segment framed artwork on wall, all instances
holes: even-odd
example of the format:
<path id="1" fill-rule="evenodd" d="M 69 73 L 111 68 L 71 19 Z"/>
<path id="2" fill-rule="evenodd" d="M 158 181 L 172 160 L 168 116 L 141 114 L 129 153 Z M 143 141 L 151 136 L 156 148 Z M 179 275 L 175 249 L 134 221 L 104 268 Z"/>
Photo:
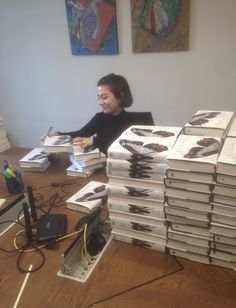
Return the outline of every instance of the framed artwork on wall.
<path id="1" fill-rule="evenodd" d="M 133 52 L 137 53 L 148 52 L 182 51 L 188 50 L 189 42 L 189 27 L 190 5 L 190 0 L 130 0 L 131 10 L 132 40 L 132 44 Z"/>
<path id="2" fill-rule="evenodd" d="M 117 33 L 115 0 L 65 0 L 69 32 L 72 54 L 75 55 L 110 55 L 118 53 L 118 42 Z"/>

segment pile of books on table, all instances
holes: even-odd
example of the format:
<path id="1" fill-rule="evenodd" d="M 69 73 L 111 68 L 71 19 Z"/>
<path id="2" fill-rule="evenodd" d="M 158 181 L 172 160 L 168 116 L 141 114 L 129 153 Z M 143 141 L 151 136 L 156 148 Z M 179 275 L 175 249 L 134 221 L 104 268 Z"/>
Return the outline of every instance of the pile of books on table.
<path id="1" fill-rule="evenodd" d="M 26 171 L 44 171 L 48 169 L 51 164 L 51 160 L 50 157 L 52 154 L 44 152 L 44 148 L 37 147 L 39 148 L 35 148 L 29 152 L 29 153 L 19 160 L 19 163 L 21 170 Z"/>
<path id="2" fill-rule="evenodd" d="M 93 174 L 96 170 L 104 167 L 106 160 L 106 155 L 101 152 L 100 152 L 98 148 L 92 149 L 94 148 L 89 148 L 85 149 L 76 144 L 73 144 L 73 154 L 70 154 L 70 162 L 72 163 L 66 170 L 67 175 L 74 176 L 84 177 L 88 177 Z"/>
<path id="3" fill-rule="evenodd" d="M 44 151 L 50 153 L 62 153 L 60 152 L 72 153 L 73 151 L 71 136 L 67 135 L 60 135 L 56 136 L 46 136 L 42 144 L 44 148 Z"/>
<path id="4" fill-rule="evenodd" d="M 145 126 L 136 125 L 130 127 L 125 131 L 121 135 L 108 149 L 107 170 L 107 174 L 109 181 L 107 186 L 108 196 L 108 207 L 112 228 L 112 235 L 114 239 L 134 244 L 161 251 L 165 251 L 167 226 L 163 208 L 165 195 L 164 182 L 165 174 L 167 166 L 167 156 L 181 130 L 179 127 Z"/>
<path id="5" fill-rule="evenodd" d="M 6 131 L 5 130 L 3 118 L 0 115 L 0 153 L 10 148 L 11 147 L 7 137 Z"/>
<path id="6" fill-rule="evenodd" d="M 224 140 L 229 130 L 233 117 L 233 112 L 200 110 L 192 118 L 183 128 L 184 135 L 180 135 L 177 140 L 168 157 L 169 167 L 165 181 L 166 191 L 166 199 L 165 210 L 169 224 L 167 235 L 167 244 L 170 254 L 181 257 L 208 264 L 211 263 L 212 248 L 214 245 L 214 234 L 211 221 L 212 211 L 212 196 L 216 175 L 216 167 Z"/>
<path id="7" fill-rule="evenodd" d="M 216 182 L 213 189 L 212 208 L 212 216 L 211 231 L 215 241 L 212 243 L 211 256 L 212 264 L 222 266 L 236 270 L 236 130 L 235 123 L 235 119 L 226 138 L 217 163 L 216 172 Z"/>

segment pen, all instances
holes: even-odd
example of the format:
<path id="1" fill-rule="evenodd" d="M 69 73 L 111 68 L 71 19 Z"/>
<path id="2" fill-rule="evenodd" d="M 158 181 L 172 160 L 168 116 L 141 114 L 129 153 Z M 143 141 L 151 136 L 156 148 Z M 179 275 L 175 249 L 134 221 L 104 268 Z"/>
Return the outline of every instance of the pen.
<path id="1" fill-rule="evenodd" d="M 47 133 L 47 137 L 51 131 L 52 131 L 53 127 L 54 126 L 51 126 L 48 131 Z"/>

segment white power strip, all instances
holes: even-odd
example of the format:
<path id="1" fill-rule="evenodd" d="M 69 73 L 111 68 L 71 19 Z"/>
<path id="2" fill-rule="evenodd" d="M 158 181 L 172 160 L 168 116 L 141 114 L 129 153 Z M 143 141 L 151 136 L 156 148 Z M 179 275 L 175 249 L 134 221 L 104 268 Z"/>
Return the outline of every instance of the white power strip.
<path id="1" fill-rule="evenodd" d="M 95 256 L 92 256 L 88 255 L 86 259 L 86 256 L 82 261 L 77 264 L 76 264 L 75 268 L 71 274 L 66 274 L 59 270 L 57 274 L 59 276 L 71 279 L 82 283 L 86 282 L 89 277 L 93 271 L 97 264 L 100 259 L 111 241 L 111 237 L 109 237 L 106 244 L 102 250 Z"/>

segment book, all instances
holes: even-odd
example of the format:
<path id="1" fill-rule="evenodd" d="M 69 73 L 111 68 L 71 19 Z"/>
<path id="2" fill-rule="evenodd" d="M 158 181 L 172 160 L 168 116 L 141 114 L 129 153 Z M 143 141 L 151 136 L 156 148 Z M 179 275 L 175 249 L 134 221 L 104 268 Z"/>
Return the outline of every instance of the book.
<path id="1" fill-rule="evenodd" d="M 6 199 L 2 198 L 0 198 L 0 208 L 6 203 Z"/>
<path id="2" fill-rule="evenodd" d="M 185 180 L 173 179 L 165 178 L 164 182 L 166 187 L 170 187 L 182 189 L 199 192 L 206 193 L 210 193 L 212 190 L 212 185 L 207 183 L 193 182 L 194 181 Z"/>
<path id="3" fill-rule="evenodd" d="M 45 152 L 53 153 L 62 152 L 72 152 L 73 150 L 71 141 L 71 137 L 68 135 L 60 135 L 56 136 L 51 136 L 53 137 L 46 136 L 42 144 L 43 144 Z"/>
<path id="4" fill-rule="evenodd" d="M 222 184 L 236 186 L 236 176 L 226 175 L 227 174 L 216 173 L 216 182 Z"/>
<path id="5" fill-rule="evenodd" d="M 210 248 L 210 244 L 211 242 L 209 238 L 209 237 L 202 236 L 188 233 L 179 231 L 172 230 L 171 228 L 168 228 L 167 233 L 167 239 L 171 239 L 173 240 L 185 242 L 185 243 L 203 247 Z"/>
<path id="6" fill-rule="evenodd" d="M 191 171 L 195 172 L 210 173 L 214 175 L 219 154 L 221 149 L 222 143 L 222 139 L 218 137 L 214 137 L 185 135 L 180 135 L 177 140 L 173 147 L 168 156 L 169 166 L 170 169 L 177 169 Z"/>
<path id="7" fill-rule="evenodd" d="M 236 254 L 228 252 L 218 250 L 214 249 L 211 249 L 210 253 L 210 257 L 215 258 L 213 259 L 218 259 L 227 261 L 232 262 L 236 262 Z"/>
<path id="8" fill-rule="evenodd" d="M 183 130 L 184 134 L 193 135 L 204 136 L 206 135 L 216 137 L 220 137 L 224 138 L 227 133 L 234 115 L 234 112 L 228 111 L 222 111 L 202 110 L 198 110 L 188 122 L 184 125 Z"/>
<path id="9" fill-rule="evenodd" d="M 94 166 L 98 164 L 104 163 L 106 162 L 106 158 L 105 154 L 101 153 L 100 154 L 98 157 L 89 159 L 87 160 L 77 160 L 75 156 L 73 154 L 69 155 L 69 158 L 72 164 L 79 170 L 83 171 L 83 167 L 84 168 L 86 167 L 91 169 Z"/>
<path id="10" fill-rule="evenodd" d="M 169 250 L 169 254 L 175 256 L 175 257 L 179 257 L 194 261 L 207 264 L 210 264 L 210 260 L 208 256 L 206 256 L 202 255 L 187 251 L 183 251 L 176 249 L 170 248 Z"/>
<path id="11" fill-rule="evenodd" d="M 173 215 L 175 216 L 179 216 L 183 218 L 191 219 L 199 221 L 206 222 L 208 225 L 210 222 L 210 217 L 209 213 L 193 210 L 180 208 L 176 206 L 168 206 L 167 202 L 164 206 L 164 210 L 165 214 Z"/>
<path id="12" fill-rule="evenodd" d="M 139 232 L 137 232 L 133 230 L 124 229 L 116 227 L 115 226 L 112 230 L 112 238 L 115 240 L 123 241 L 124 242 L 143 247 L 164 252 L 165 252 L 165 248 L 166 240 L 165 238 L 156 236 L 151 234 L 147 234 Z"/>
<path id="13" fill-rule="evenodd" d="M 179 216 L 175 215 L 166 214 L 166 218 L 168 222 L 172 224 L 173 223 L 183 224 L 186 225 L 199 227 L 204 228 L 209 228 L 209 222 L 201 220 L 193 219 Z"/>
<path id="14" fill-rule="evenodd" d="M 138 205 L 133 203 L 128 203 L 120 201 L 113 201 L 109 199 L 108 200 L 108 210 L 121 212 L 130 213 L 135 215 L 142 216 L 157 218 L 165 219 L 164 209 L 163 208 L 163 204 L 161 203 L 160 205 L 156 204 L 155 206 Z"/>
<path id="15" fill-rule="evenodd" d="M 236 206 L 232 206 L 215 203 L 212 203 L 212 213 L 223 215 L 236 217 Z"/>
<path id="16" fill-rule="evenodd" d="M 27 154 L 19 160 L 19 164 L 21 168 L 25 168 L 25 170 L 38 171 L 43 171 L 47 169 L 51 164 L 49 158 L 50 160 L 50 154 L 45 152 L 43 148 L 39 147 L 32 149 L 28 154 Z"/>
<path id="17" fill-rule="evenodd" d="M 217 173 L 221 173 L 231 175 L 236 176 L 236 138 L 228 137 L 225 140 L 221 151 L 217 162 L 216 171 Z"/>
<path id="18" fill-rule="evenodd" d="M 211 198 L 211 194 L 209 193 L 203 193 L 181 189 L 169 187 L 166 187 L 165 190 L 167 198 L 172 197 L 180 199 L 188 199 L 197 201 L 202 202 L 210 202 Z"/>
<path id="19" fill-rule="evenodd" d="M 137 161 L 133 160 L 117 159 L 108 158 L 106 162 L 107 175 L 108 174 L 113 171 L 113 172 L 118 171 L 122 172 L 123 170 L 127 172 L 134 173 L 153 174 L 165 174 L 168 166 L 167 162 L 166 164 L 162 163 L 147 161 L 143 161 L 141 160 Z"/>
<path id="20" fill-rule="evenodd" d="M 229 130 L 227 134 L 227 137 L 236 137 L 236 117 L 233 118 L 235 119 L 233 119 L 229 128 Z"/>
<path id="21" fill-rule="evenodd" d="M 212 233 L 211 233 L 209 228 L 204 228 L 196 226 L 189 225 L 178 223 L 171 223 L 170 228 L 176 231 L 184 232 L 197 235 L 209 237 L 209 238 L 213 237 Z"/>
<path id="22" fill-rule="evenodd" d="M 66 200 L 66 207 L 73 210 L 79 211 L 85 213 L 92 213 L 97 208 L 102 205 L 103 201 L 106 199 L 107 195 L 106 186 L 104 183 L 97 181 L 91 181 L 76 193 Z"/>
<path id="23" fill-rule="evenodd" d="M 236 246 L 236 237 L 228 236 L 221 235 L 219 234 L 215 234 L 214 237 L 214 243 L 221 243 L 230 245 L 235 246 Z"/>
<path id="24" fill-rule="evenodd" d="M 191 244 L 180 241 L 175 240 L 171 239 L 167 239 L 167 243 L 166 245 L 167 247 L 172 249 L 176 249 L 180 251 L 195 253 L 202 255 L 208 256 L 210 249 L 209 247 L 196 246 L 196 245 Z"/>
<path id="25" fill-rule="evenodd" d="M 214 203 L 218 203 L 227 205 L 236 206 L 236 199 L 235 197 L 231 197 L 224 195 L 217 194 L 213 192 L 212 200 Z"/>
<path id="26" fill-rule="evenodd" d="M 224 267 L 229 269 L 236 270 L 236 262 L 234 262 L 218 259 L 212 256 L 211 257 L 211 263 L 212 265 Z"/>
<path id="27" fill-rule="evenodd" d="M 212 234 L 228 236 L 229 237 L 236 237 L 236 227 L 231 226 L 223 224 L 215 223 L 217 222 L 212 222 L 211 225 L 211 232 Z"/>
<path id="28" fill-rule="evenodd" d="M 225 185 L 221 184 L 215 184 L 214 186 L 213 193 L 218 195 L 222 195 L 224 196 L 236 198 L 236 190 L 234 186 Z"/>
<path id="29" fill-rule="evenodd" d="M 158 208 L 163 207 L 164 201 L 165 200 L 147 199 L 140 198 L 124 195 L 119 195 L 121 194 L 114 195 L 112 192 L 110 195 L 109 193 L 108 201 L 113 203 L 122 203 L 131 204 L 139 206 L 146 206 L 155 207 L 155 206 Z M 109 188 L 108 189 L 109 191 Z"/>
<path id="30" fill-rule="evenodd" d="M 78 143 L 73 143 L 73 154 L 75 158 L 75 160 L 87 160 L 96 158 L 100 157 L 101 153 L 98 148 L 95 148 L 91 147 L 85 148 L 81 147 Z"/>
<path id="31" fill-rule="evenodd" d="M 236 216 L 223 215 L 221 214 L 216 213 L 212 213 L 211 218 L 212 218 L 212 222 L 221 223 L 219 224 L 224 224 L 236 227 Z"/>
<path id="32" fill-rule="evenodd" d="M 131 126 L 123 132 L 111 145 L 108 150 L 108 158 L 129 160 L 138 161 L 149 161 L 156 162 L 167 163 L 167 156 L 169 151 L 172 147 L 181 129 L 174 127 L 143 126 Z M 136 133 L 142 130 L 150 130 L 150 134 L 147 136 L 141 136 Z"/>
<path id="33" fill-rule="evenodd" d="M 171 179 L 175 179 L 186 180 L 204 183 L 213 183 L 215 179 L 215 174 L 209 173 L 194 172 L 190 172 L 185 170 L 179 170 L 167 168 L 166 173 L 167 178 Z"/>
<path id="34" fill-rule="evenodd" d="M 136 188 L 146 188 L 160 190 L 165 190 L 164 181 L 155 181 L 143 179 L 130 178 L 114 176 L 109 176 L 109 180 L 108 183 L 110 184 L 122 186 L 130 186 Z"/>
<path id="35" fill-rule="evenodd" d="M 66 169 L 66 173 L 69 177 L 70 176 L 85 177 L 86 178 L 91 176 L 95 171 L 95 169 L 93 169 L 86 171 L 81 171 L 77 169 L 74 165 L 72 165 L 70 166 Z"/>
<path id="36" fill-rule="evenodd" d="M 205 212 L 210 212 L 212 208 L 212 205 L 208 202 L 202 202 L 186 199 L 181 199 L 169 196 L 167 196 L 166 201 L 169 206 L 177 206 L 183 208 L 197 210 Z"/>
<path id="37" fill-rule="evenodd" d="M 143 200 L 143 204 L 145 204 L 146 200 L 161 201 L 165 202 L 164 201 L 165 195 L 164 190 L 160 190 L 144 188 L 138 188 L 130 186 L 126 186 L 112 185 L 108 183 L 107 188 L 108 196 L 111 197 L 115 197 L 124 198 L 127 202 L 131 201 L 131 203 L 133 199 L 141 199 Z"/>

